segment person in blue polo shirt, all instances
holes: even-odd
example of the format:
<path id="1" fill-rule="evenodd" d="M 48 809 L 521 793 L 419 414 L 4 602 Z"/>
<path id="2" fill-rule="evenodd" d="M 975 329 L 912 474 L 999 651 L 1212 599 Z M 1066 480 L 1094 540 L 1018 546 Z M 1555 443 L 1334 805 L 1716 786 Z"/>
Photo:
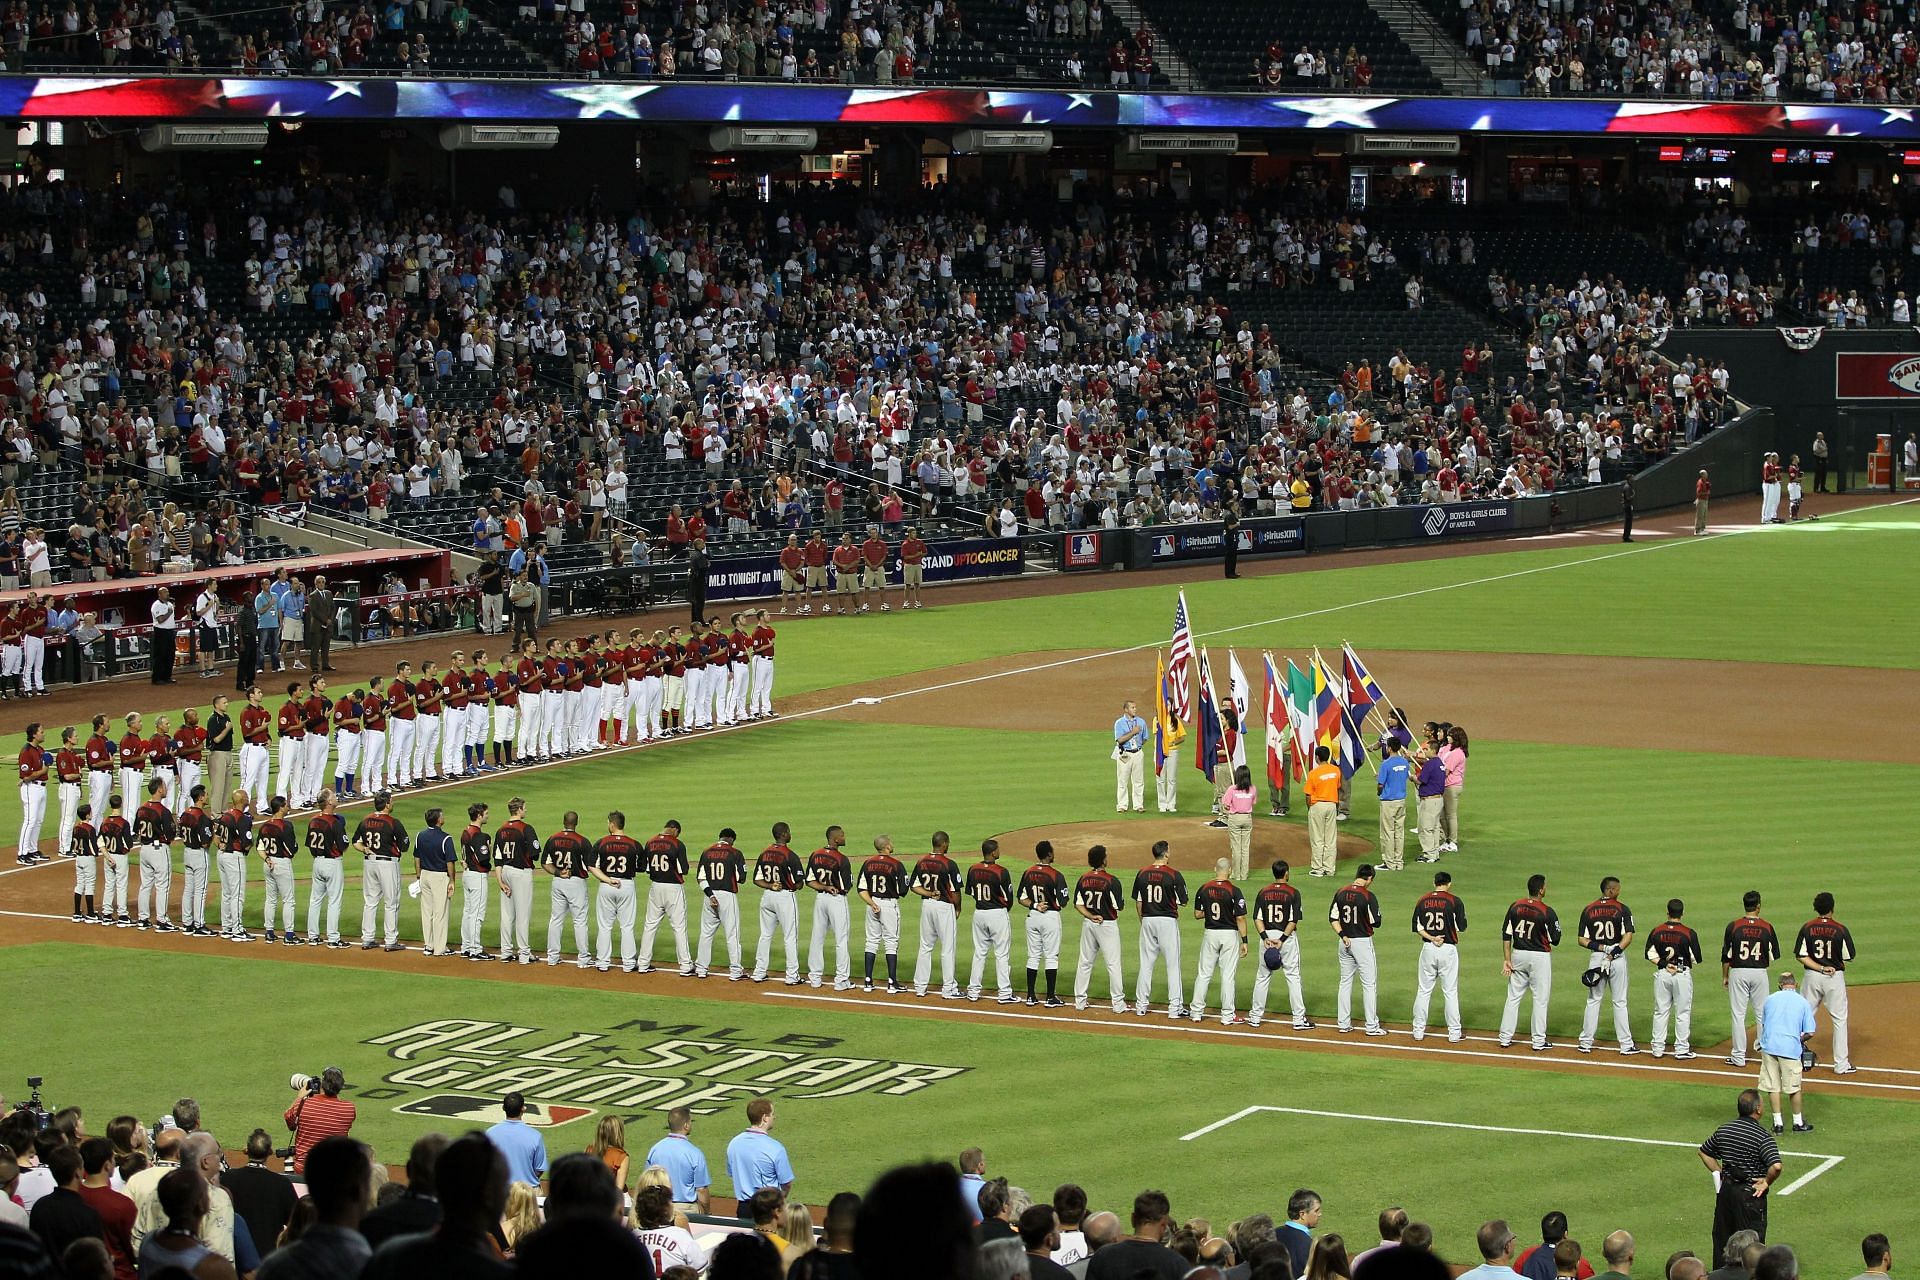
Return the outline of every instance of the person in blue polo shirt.
<path id="1" fill-rule="evenodd" d="M 1412 770 L 1396 736 L 1388 735 L 1379 740 L 1382 756 L 1376 772 L 1379 819 L 1379 844 L 1384 869 L 1391 871 L 1403 870 L 1404 865 L 1405 809 L 1409 781 Z"/>
<path id="2" fill-rule="evenodd" d="M 1817 1017 L 1798 989 L 1795 975 L 1790 970 L 1779 974 L 1778 990 L 1767 998 L 1761 1009 L 1759 1043 L 1762 1056 L 1758 1087 L 1763 1095 L 1772 1095 L 1774 1133 L 1784 1131 L 1782 1097 L 1791 1100 L 1794 1132 L 1812 1132 L 1813 1126 L 1804 1120 L 1801 1097 L 1802 1052 L 1817 1028 Z"/>
<path id="3" fill-rule="evenodd" d="M 487 1140 L 501 1152 L 506 1161 L 511 1181 L 532 1186 L 537 1190 L 548 1167 L 547 1155 L 543 1137 L 522 1119 L 525 1107 L 524 1096 L 517 1092 L 510 1092 L 502 1099 L 502 1109 L 506 1118 L 486 1131 Z"/>
<path id="4" fill-rule="evenodd" d="M 668 1133 L 647 1152 L 646 1165 L 664 1168 L 670 1177 L 672 1201 L 683 1212 L 708 1213 L 710 1179 L 707 1161 L 703 1153 L 689 1138 L 694 1115 L 688 1107 L 678 1107 L 669 1111 L 667 1118 Z"/>
<path id="5" fill-rule="evenodd" d="M 751 1100 L 747 1107 L 748 1126 L 728 1144 L 726 1162 L 735 1197 L 744 1212 L 754 1193 L 764 1187 L 774 1187 L 784 1195 L 790 1190 L 794 1177 L 786 1148 L 769 1133 L 775 1121 L 774 1103 L 770 1098 L 760 1097 Z"/>
<path id="6" fill-rule="evenodd" d="M 1128 700 L 1123 704 L 1122 713 L 1114 723 L 1112 757 L 1116 765 L 1116 812 L 1126 812 L 1130 802 L 1134 812 L 1144 811 L 1143 751 L 1148 730 L 1147 722 L 1137 715 L 1134 701 Z"/>

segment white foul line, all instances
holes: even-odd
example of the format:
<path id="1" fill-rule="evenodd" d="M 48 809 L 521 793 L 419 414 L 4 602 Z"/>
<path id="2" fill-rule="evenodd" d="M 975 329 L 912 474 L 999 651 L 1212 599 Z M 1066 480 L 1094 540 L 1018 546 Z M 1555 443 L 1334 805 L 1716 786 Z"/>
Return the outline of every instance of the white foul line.
<path id="1" fill-rule="evenodd" d="M 1540 1136 L 1698 1150 L 1698 1144 L 1684 1141 L 1568 1131 L 1488 1125 L 1359 1113 L 1350 1113 L 1255 1104 L 1182 1137 L 1180 1141 L 1189 1142 L 1260 1113 L 1288 1114 L 1312 1117 L 1526 1136 Z M 1811 1152 L 1781 1152 L 1783 1156 L 1812 1159 L 1822 1162 L 1777 1193 L 1785 1197 L 1843 1161 L 1845 1157 Z"/>
<path id="2" fill-rule="evenodd" d="M 1178 1029 L 1185 1035 L 1249 1041 L 1265 1044 L 1280 1042 L 1322 1049 L 1345 1041 L 1275 1030 L 1226 1028 L 1214 1023 L 1194 1023 L 1185 1018 L 1170 1020 L 1158 1013 L 1138 1024 L 1143 1028 Z M 1544 1059 L 1555 1066 L 1575 1067 L 1604 1065 L 1613 1070 L 1647 1074 L 1705 1077 L 1753 1084 L 1755 1072 L 1637 1062 L 1604 1063 L 1556 1056 Z M 1521 1056 L 1511 1053 L 1369 1039 L 1360 1042 L 1373 1051 L 1451 1058 L 1472 1058 L 1507 1064 L 1538 1059 L 1540 1055 Z M 1024 1013 L 978 1006 L 962 1001 L 968 1017 L 1034 1022 L 1056 1027 L 1065 1024 L 1113 1029 L 1130 1025 L 1116 1017 L 1107 1019 L 1061 1014 Z M 760 992 L 764 997 L 849 1006 L 879 1013 L 898 1008 L 931 1009 L 914 1003 L 914 997 L 846 997 L 780 990 Z M 1880 1084 L 1852 1079 L 1820 1079 L 1824 1089 L 1855 1089 L 1920 1093 L 1920 1085 Z M 1862 1074 L 1876 1070 L 1861 1067 Z"/>
<path id="3" fill-rule="evenodd" d="M 1803 1186 L 1843 1161 L 1844 1157 L 1836 1156 L 1822 1157 L 1822 1163 L 1813 1169 L 1805 1173 L 1777 1193 L 1782 1196 L 1790 1195 Z M 1812 1154 L 1810 1153 L 1794 1153 L 1798 1154 Z"/>

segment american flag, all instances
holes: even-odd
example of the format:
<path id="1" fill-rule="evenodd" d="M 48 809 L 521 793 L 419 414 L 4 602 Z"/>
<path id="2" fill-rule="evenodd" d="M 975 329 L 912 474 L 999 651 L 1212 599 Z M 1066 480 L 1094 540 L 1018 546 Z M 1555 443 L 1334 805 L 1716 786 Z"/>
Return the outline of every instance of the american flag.
<path id="1" fill-rule="evenodd" d="M 1179 592 L 1166 676 L 1170 684 L 1174 715 L 1179 722 L 1185 723 L 1191 719 L 1191 686 L 1190 667 L 1193 649 L 1189 618 L 1183 592 Z"/>

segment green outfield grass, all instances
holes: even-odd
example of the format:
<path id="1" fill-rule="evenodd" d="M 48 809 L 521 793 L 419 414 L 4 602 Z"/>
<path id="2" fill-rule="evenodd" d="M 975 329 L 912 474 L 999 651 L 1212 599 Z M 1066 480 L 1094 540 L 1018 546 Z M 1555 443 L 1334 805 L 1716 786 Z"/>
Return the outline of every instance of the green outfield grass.
<path id="1" fill-rule="evenodd" d="M 1687 1148 L 1264 1112 L 1188 1142 L 1182 1137 L 1251 1106 L 1695 1143 L 1732 1112 L 1728 1086 L 1529 1072 L 1408 1057 L 1391 1062 L 1256 1048 L 1225 1038 L 1192 1043 L 1075 1037 L 1060 1029 L 903 1019 L 769 998 L 760 1006 L 533 987 L 461 977 L 393 978 L 343 969 L 318 982 L 310 968 L 272 959 L 140 956 L 141 986 L 169 992 L 165 1009 L 123 1031 L 144 1045 L 137 1073 L 114 1051 L 76 1052 L 102 1039 L 98 1001 L 38 1000 L 32 1023 L 40 1054 L 10 1054 L 11 1071 L 45 1073 L 50 1103 L 81 1102 L 95 1127 L 123 1107 L 151 1120 L 185 1091 L 201 1099 L 208 1126 L 231 1146 L 256 1124 L 283 1133 L 287 1072 L 340 1064 L 360 1108 L 355 1131 L 395 1163 L 418 1132 L 468 1127 L 468 1119 L 397 1113 L 396 1107 L 456 1109 L 520 1084 L 532 1095 L 631 1116 L 629 1146 L 642 1155 L 662 1123 L 653 1107 L 691 1096 L 716 1110 L 695 1123 L 719 1194 L 727 1194 L 724 1143 L 743 1126 L 744 1098 L 765 1091 L 779 1099 L 777 1133 L 793 1152 L 799 1196 L 818 1204 L 840 1188 L 863 1188 L 883 1164 L 984 1146 L 991 1170 L 1044 1199 L 1060 1181 L 1081 1182 L 1097 1206 L 1121 1209 L 1146 1185 L 1168 1189 L 1176 1216 L 1209 1215 L 1217 1225 L 1254 1210 L 1281 1215 L 1289 1192 L 1310 1185 L 1327 1200 L 1322 1230 L 1341 1231 L 1355 1248 L 1371 1243 L 1377 1210 L 1394 1202 L 1432 1224 L 1445 1257 L 1471 1260 L 1473 1231 L 1486 1217 L 1507 1216 L 1525 1238 L 1546 1208 L 1564 1208 L 1590 1253 L 1609 1229 L 1630 1227 L 1643 1260 L 1710 1246 L 1711 1184 Z M 1783 1148 L 1847 1158 L 1773 1206 L 1771 1238 L 1800 1248 L 1804 1275 L 1839 1275 L 1854 1267 L 1860 1234 L 1902 1223 L 1908 1198 L 1883 1171 L 1904 1164 L 1914 1113 L 1901 1103 L 1821 1097 L 1814 1106 L 1818 1131 Z M 42 945 L 0 952 L 9 990 L 58 992 L 95 956 L 79 946 Z M 588 1114 L 548 1133 L 550 1153 L 584 1147 L 594 1122 Z M 1821 1162 L 1789 1154 L 1783 1187 Z M 475 1020 L 456 1040 L 443 1038 L 450 1018 Z"/>

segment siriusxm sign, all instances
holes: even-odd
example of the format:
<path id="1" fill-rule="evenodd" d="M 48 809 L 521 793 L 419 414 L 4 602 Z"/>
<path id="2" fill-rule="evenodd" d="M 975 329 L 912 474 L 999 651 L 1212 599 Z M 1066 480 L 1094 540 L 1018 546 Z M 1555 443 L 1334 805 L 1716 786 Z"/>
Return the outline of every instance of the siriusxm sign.
<path id="1" fill-rule="evenodd" d="M 1174 562 L 1222 557 L 1226 549 L 1224 525 L 1204 524 L 1157 530 L 1151 534 L 1150 554 L 1155 562 Z M 1301 519 L 1292 517 L 1243 520 L 1236 533 L 1238 552 L 1245 554 L 1269 554 L 1305 551 L 1305 525 Z"/>

